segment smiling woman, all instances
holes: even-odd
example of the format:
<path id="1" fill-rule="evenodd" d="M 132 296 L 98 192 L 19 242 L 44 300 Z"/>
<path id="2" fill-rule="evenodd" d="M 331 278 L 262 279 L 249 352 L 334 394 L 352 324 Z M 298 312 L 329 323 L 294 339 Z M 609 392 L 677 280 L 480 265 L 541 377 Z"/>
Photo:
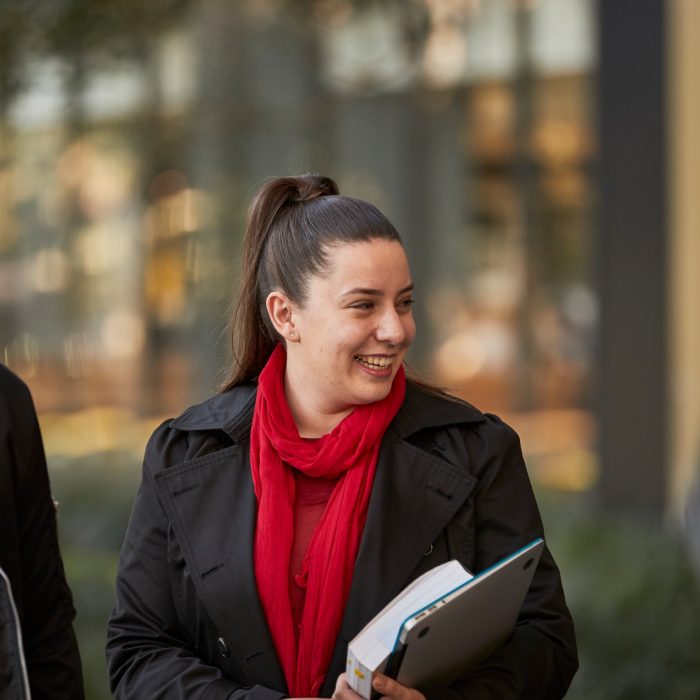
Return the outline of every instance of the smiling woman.
<path id="1" fill-rule="evenodd" d="M 387 396 L 407 350 L 416 334 L 411 309 L 413 298 L 408 264 L 403 248 L 399 242 L 376 239 L 371 241 L 336 245 L 328 250 L 329 264 L 323 275 L 315 275 L 309 281 L 305 300 L 300 306 L 278 289 L 267 296 L 267 310 L 277 333 L 286 340 L 287 360 L 285 376 L 285 395 L 300 433 L 304 437 L 320 437 L 329 432 L 358 405 L 380 401 Z"/>
<path id="2" fill-rule="evenodd" d="M 402 362 L 416 332 L 412 314 L 413 284 L 402 242 L 392 224 L 372 204 L 341 195 L 331 179 L 312 175 L 271 180 L 261 188 L 250 209 L 245 240 L 242 290 L 231 324 L 235 360 L 220 393 L 157 429 L 147 446 L 143 477 L 120 558 L 116 602 L 109 625 L 107 651 L 112 689 L 117 697 L 169 697 L 276 700 L 286 697 L 334 697 L 338 700 L 359 700 L 343 676 L 348 641 L 401 589 L 431 567 L 455 558 L 472 571 L 481 571 L 544 533 L 515 432 L 497 418 L 406 378 Z M 378 673 L 374 686 L 382 695 L 399 700 L 431 698 L 562 698 L 577 667 L 575 639 L 556 564 L 545 548 L 511 639 L 491 656 L 448 688 L 407 688 Z"/>

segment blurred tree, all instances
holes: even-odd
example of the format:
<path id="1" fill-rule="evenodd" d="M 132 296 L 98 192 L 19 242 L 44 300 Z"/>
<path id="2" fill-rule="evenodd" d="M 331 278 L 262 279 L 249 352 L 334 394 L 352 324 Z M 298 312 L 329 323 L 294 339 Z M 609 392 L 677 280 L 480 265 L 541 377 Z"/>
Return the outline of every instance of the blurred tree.
<path id="1" fill-rule="evenodd" d="M 28 68 L 34 60 L 53 57 L 64 59 L 73 72 L 81 73 L 86 61 L 98 61 L 130 56 L 137 52 L 143 44 L 180 21 L 193 2 L 192 0 L 152 0 L 147 3 L 136 0 L 4 0 L 0 6 L 0 119 L 15 94 L 25 85 L 28 78 Z"/>
<path id="2" fill-rule="evenodd" d="M 103 61 L 139 56 L 144 46 L 160 34 L 181 23 L 189 11 L 199 4 L 196 0 L 151 0 L 147 3 L 137 0 L 4 0 L 0 5 L 0 119 L 12 98 L 26 83 L 32 60 L 53 57 L 63 59 L 78 77 L 86 68 Z M 276 13 L 289 12 L 299 17 L 312 14 L 319 19 L 343 6 L 350 12 L 361 11 L 375 4 L 381 4 L 386 8 L 394 5 L 401 10 L 395 14 L 401 19 L 401 32 L 410 56 L 419 58 L 430 30 L 430 3 L 425 0 L 379 2 L 375 0 L 248 0 L 240 4 Z"/>
<path id="3" fill-rule="evenodd" d="M 21 0 L 8 0 L 0 6 L 0 120 L 2 120 L 11 96 L 16 93 L 22 84 L 21 77 L 22 53 L 23 43 L 28 35 L 31 22 L 32 11 L 29 3 Z"/>

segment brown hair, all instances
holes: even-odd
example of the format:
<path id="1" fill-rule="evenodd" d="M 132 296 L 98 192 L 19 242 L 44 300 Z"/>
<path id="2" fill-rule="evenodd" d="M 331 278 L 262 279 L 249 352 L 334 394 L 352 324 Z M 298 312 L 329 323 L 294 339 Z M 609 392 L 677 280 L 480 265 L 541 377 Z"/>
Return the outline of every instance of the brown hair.
<path id="1" fill-rule="evenodd" d="M 221 385 L 222 392 L 257 377 L 276 345 L 281 339 L 270 322 L 265 305 L 268 294 L 276 288 L 282 291 L 294 302 L 302 306 L 305 301 L 309 276 L 323 272 L 328 266 L 327 248 L 333 244 L 369 241 L 376 238 L 401 242 L 400 236 L 392 224 L 376 207 L 362 200 L 340 195 L 337 184 L 330 178 L 311 174 L 268 180 L 258 191 L 249 209 L 245 234 L 240 292 L 229 323 L 229 330 L 233 352 L 233 361 Z"/>

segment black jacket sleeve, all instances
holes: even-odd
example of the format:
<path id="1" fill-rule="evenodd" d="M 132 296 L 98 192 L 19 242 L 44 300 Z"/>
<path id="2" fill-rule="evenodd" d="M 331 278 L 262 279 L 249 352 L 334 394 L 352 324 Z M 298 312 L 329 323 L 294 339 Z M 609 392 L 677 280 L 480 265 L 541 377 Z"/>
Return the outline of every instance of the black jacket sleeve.
<path id="1" fill-rule="evenodd" d="M 451 687 L 426 691 L 429 700 L 499 700 L 520 699 L 557 700 L 564 697 L 578 666 L 574 627 L 564 596 L 559 572 L 549 550 L 545 547 L 511 638 L 507 643 Z M 468 455 L 468 463 L 474 466 L 478 484 L 472 508 L 476 516 L 458 535 L 474 543 L 473 571 L 481 571 L 538 537 L 544 537 L 542 522 L 525 466 L 518 437 L 514 431 L 496 417 L 487 415 L 487 421 L 476 430 L 469 429 L 461 436 Z M 454 527 L 460 527 L 458 516 Z M 459 449 L 453 444 L 451 450 Z"/>
<path id="2" fill-rule="evenodd" d="M 108 626 L 107 643 L 107 659 L 111 688 L 116 698 L 189 699 L 279 700 L 284 694 L 260 685 L 244 687 L 213 662 L 209 651 L 201 648 L 201 640 L 211 635 L 188 632 L 182 618 L 185 613 L 194 614 L 193 608 L 200 610 L 201 606 L 193 604 L 187 612 L 181 588 L 172 584 L 187 576 L 178 545 L 173 539 L 167 516 L 159 500 L 154 482 L 154 473 L 163 467 L 164 462 L 177 463 L 176 450 L 169 445 L 167 423 L 152 436 L 147 449 L 142 482 L 136 498 L 119 560 L 116 588 L 117 597 Z M 197 625 L 206 629 L 209 621 L 199 619 Z"/>
<path id="3" fill-rule="evenodd" d="M 24 651 L 32 697 L 41 698 L 81 700 L 84 696 L 80 658 L 72 624 L 75 614 L 71 594 L 66 581 L 58 543 L 55 507 L 51 497 L 47 468 L 39 426 L 30 393 L 26 386 L 5 368 L 0 366 L 0 439 L 2 519 L 2 536 L 0 544 L 0 563 L 10 579 L 21 622 Z"/>

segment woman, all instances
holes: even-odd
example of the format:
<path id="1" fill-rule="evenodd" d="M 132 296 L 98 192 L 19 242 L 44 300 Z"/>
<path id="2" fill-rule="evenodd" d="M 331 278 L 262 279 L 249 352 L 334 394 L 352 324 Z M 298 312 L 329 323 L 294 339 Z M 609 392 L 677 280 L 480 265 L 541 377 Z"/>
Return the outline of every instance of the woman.
<path id="1" fill-rule="evenodd" d="M 343 676 L 348 641 L 404 586 L 429 568 L 455 557 L 471 570 L 480 571 L 542 534 L 542 527 L 515 433 L 497 418 L 406 379 L 402 362 L 415 334 L 411 275 L 399 235 L 386 218 L 371 204 L 339 195 L 336 183 L 325 177 L 305 176 L 274 179 L 262 187 L 250 209 L 245 241 L 242 292 L 232 326 L 237 340 L 237 360 L 220 394 L 158 427 L 147 447 L 143 477 L 119 562 L 117 600 L 109 625 L 107 654 L 113 692 L 121 698 L 242 698 L 273 700 L 289 696 L 358 700 Z M 544 551 L 514 633 L 507 644 L 449 688 L 411 690 L 379 674 L 374 683 L 380 694 L 399 700 L 430 698 L 561 698 L 577 667 L 573 628 L 552 556 Z"/>

